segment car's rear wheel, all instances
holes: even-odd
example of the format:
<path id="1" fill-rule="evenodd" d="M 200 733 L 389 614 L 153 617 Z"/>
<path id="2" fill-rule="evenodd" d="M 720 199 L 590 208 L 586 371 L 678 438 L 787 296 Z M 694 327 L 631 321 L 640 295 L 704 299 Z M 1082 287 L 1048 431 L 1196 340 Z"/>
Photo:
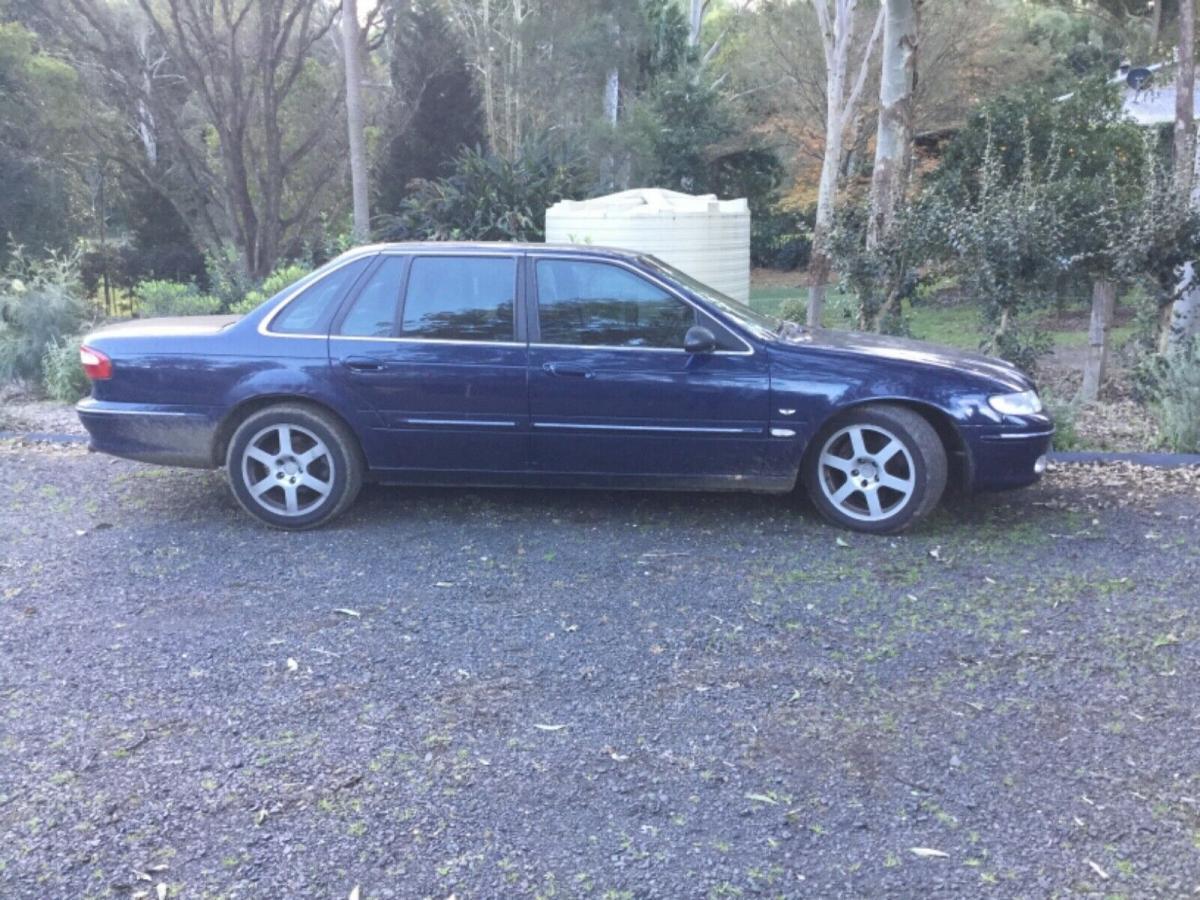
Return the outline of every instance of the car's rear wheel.
<path id="1" fill-rule="evenodd" d="M 897 533 L 921 520 L 937 506 L 947 483 L 946 451 L 934 427 L 918 413 L 900 406 L 869 405 L 851 411 L 821 432 L 805 460 L 804 483 L 816 507 L 832 522 L 854 530 L 882 534 Z"/>
<path id="2" fill-rule="evenodd" d="M 339 420 L 315 407 L 282 403 L 251 414 L 236 429 L 230 441 L 226 458 L 226 466 L 233 494 L 245 511 L 269 525 L 293 531 L 321 526 L 346 510 L 361 489 L 363 466 L 355 438 Z"/>

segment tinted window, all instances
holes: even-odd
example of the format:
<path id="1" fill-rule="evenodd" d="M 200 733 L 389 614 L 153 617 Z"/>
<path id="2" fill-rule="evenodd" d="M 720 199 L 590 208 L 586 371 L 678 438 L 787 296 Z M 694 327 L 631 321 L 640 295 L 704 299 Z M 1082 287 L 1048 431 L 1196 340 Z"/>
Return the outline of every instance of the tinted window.
<path id="1" fill-rule="evenodd" d="M 538 298 L 541 342 L 554 344 L 620 346 L 682 349 L 686 332 L 697 321 L 693 308 L 650 282 L 620 267 L 594 262 L 559 260 L 542 260 L 537 263 Z"/>
<path id="2" fill-rule="evenodd" d="M 516 262 L 513 258 L 422 257 L 413 260 L 403 312 L 402 335 L 409 337 L 481 341 L 514 341 L 514 310 Z"/>
<path id="3" fill-rule="evenodd" d="M 341 266 L 313 283 L 292 300 L 272 322 L 269 331 L 288 334 L 326 334 L 337 304 L 364 269 L 371 263 L 373 257 L 363 257 Z"/>
<path id="4" fill-rule="evenodd" d="M 387 337 L 393 336 L 402 288 L 402 279 L 405 257 L 388 255 L 367 280 L 346 315 L 339 330 L 339 334 L 351 336 Z"/>

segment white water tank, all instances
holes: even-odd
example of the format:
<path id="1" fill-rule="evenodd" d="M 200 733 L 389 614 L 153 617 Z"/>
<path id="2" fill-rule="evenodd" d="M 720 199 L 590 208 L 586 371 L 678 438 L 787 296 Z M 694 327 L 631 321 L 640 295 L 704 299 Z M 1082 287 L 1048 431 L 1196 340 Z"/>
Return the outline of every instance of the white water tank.
<path id="1" fill-rule="evenodd" d="M 680 269 L 700 281 L 744 303 L 749 303 L 750 270 L 750 215 L 746 199 L 720 200 L 714 195 L 695 196 L 661 189 L 636 189 L 581 201 L 562 200 L 546 211 L 546 243 L 588 244 L 632 250 L 653 255 Z"/>

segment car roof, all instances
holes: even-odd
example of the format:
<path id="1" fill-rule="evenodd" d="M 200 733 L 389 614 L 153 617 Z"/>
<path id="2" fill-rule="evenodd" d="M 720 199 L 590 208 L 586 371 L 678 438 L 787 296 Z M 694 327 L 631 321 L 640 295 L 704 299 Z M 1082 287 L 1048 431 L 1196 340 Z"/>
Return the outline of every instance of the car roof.
<path id="1" fill-rule="evenodd" d="M 477 252 L 488 252 L 505 251 L 521 253 L 530 252 L 569 252 L 575 254 L 605 258 L 636 259 L 644 254 L 632 250 L 586 244 L 484 241 L 425 241 L 421 242 L 395 242 L 371 244 L 353 248 L 347 253 L 378 252 L 388 251 L 397 252 L 419 252 L 427 250 Z"/>

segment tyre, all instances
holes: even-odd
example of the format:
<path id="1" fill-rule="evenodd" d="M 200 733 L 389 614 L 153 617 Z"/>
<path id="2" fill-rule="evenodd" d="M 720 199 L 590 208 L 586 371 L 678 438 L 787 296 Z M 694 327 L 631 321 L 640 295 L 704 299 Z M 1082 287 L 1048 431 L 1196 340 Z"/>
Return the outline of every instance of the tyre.
<path id="1" fill-rule="evenodd" d="M 868 405 L 851 411 L 823 430 L 817 437 L 803 464 L 803 479 L 810 497 L 822 514 L 833 523 L 857 531 L 879 534 L 897 533 L 923 519 L 937 506 L 947 483 L 947 455 L 938 433 L 926 419 L 908 408 L 888 405 Z"/>
<path id="2" fill-rule="evenodd" d="M 321 526 L 346 510 L 361 489 L 364 465 L 356 439 L 342 422 L 318 408 L 297 404 L 280 404 L 252 413 L 236 428 L 227 450 L 226 467 L 233 494 L 244 510 L 268 525 L 289 530 L 302 530 Z"/>

